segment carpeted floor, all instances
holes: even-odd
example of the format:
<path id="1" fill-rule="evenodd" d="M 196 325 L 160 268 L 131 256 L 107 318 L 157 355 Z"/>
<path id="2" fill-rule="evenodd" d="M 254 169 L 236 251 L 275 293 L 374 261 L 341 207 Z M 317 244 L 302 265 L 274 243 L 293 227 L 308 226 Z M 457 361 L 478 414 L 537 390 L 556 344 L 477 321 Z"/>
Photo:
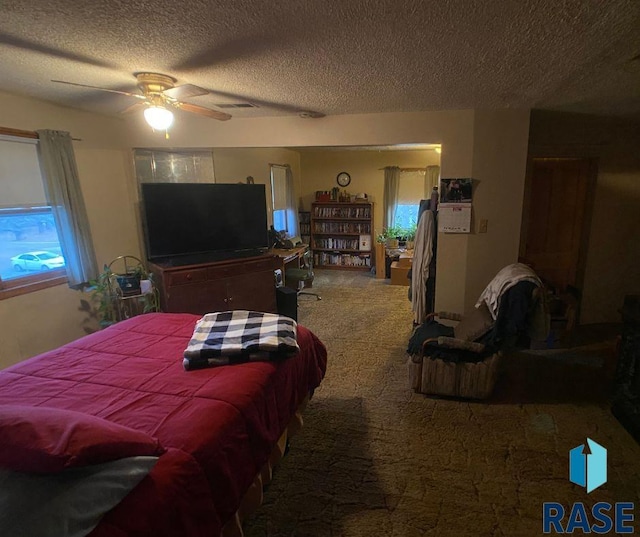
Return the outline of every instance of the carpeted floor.
<path id="1" fill-rule="evenodd" d="M 291 450 L 277 468 L 261 509 L 244 524 L 246 537 L 287 536 L 309 537 L 450 536 L 542 536 L 542 503 L 554 501 L 564 504 L 627 501 L 640 505 L 640 447 L 608 411 L 607 392 L 613 341 L 595 342 L 563 351 L 523 353 L 510 357 L 491 400 L 482 403 L 429 397 L 413 393 L 409 387 L 405 350 L 413 322 L 406 287 L 392 286 L 363 272 L 317 271 L 313 289 L 323 294 L 321 302 L 312 297 L 300 297 L 299 322 L 314 331 L 328 347 L 329 363 L 326 377 L 306 409 L 304 429 L 291 440 Z M 608 449 L 608 483 L 590 493 L 568 481 L 568 451 L 584 442 L 588 436 Z"/>

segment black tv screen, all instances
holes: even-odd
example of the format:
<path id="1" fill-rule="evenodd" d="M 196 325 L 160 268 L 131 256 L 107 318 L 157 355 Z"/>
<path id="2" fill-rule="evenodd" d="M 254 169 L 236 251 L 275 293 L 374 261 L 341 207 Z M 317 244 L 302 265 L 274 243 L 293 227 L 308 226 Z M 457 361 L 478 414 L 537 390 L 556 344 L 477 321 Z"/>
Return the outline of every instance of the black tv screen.
<path id="1" fill-rule="evenodd" d="M 243 254 L 260 253 L 268 249 L 267 212 L 265 185 L 197 183 L 142 183 L 141 188 L 143 217 L 148 259 L 153 260 L 165 259 L 196 254 L 210 254 L 211 259 L 230 257 Z"/>

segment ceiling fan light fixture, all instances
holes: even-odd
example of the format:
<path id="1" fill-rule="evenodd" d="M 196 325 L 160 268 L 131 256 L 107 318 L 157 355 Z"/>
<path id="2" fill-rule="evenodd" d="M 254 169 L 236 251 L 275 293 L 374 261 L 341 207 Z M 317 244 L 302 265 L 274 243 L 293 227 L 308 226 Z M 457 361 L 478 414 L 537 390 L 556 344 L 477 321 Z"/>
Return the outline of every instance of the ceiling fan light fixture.
<path id="1" fill-rule="evenodd" d="M 162 130 L 166 131 L 173 123 L 174 115 L 171 111 L 166 108 L 159 106 L 152 106 L 145 109 L 144 114 L 145 119 L 150 126 L 155 130 Z"/>

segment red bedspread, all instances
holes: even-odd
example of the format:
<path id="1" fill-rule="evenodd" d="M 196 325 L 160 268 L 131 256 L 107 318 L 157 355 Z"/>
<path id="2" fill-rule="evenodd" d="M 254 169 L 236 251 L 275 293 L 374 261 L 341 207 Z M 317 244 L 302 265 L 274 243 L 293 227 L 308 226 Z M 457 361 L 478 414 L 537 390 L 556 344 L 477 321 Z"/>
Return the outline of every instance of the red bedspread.
<path id="1" fill-rule="evenodd" d="M 0 372 L 0 403 L 53 407 L 90 414 L 146 433 L 157 438 L 162 446 L 168 449 L 151 472 L 121 504 L 105 516 L 92 535 L 216 535 L 235 512 L 244 494 L 305 396 L 320 384 L 326 370 L 326 349 L 313 333 L 299 325 L 297 337 L 301 351 L 298 356 L 281 362 L 256 362 L 188 372 L 183 371 L 182 356 L 199 315 L 163 313 L 135 317 Z"/>

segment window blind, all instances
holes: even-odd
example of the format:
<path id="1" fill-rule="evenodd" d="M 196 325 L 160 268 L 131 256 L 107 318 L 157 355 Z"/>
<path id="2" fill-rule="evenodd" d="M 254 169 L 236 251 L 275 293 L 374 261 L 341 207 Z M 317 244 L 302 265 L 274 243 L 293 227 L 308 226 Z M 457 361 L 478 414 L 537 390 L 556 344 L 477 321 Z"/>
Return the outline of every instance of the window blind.
<path id="1" fill-rule="evenodd" d="M 47 205 L 37 152 L 37 139 L 22 138 L 0 135 L 0 206 L 8 207 L 13 206 L 22 206 Z"/>
<path id="2" fill-rule="evenodd" d="M 399 205 L 410 205 L 417 204 L 425 197 L 424 188 L 424 171 L 401 171 L 399 181 L 399 187 L 397 203 Z"/>

